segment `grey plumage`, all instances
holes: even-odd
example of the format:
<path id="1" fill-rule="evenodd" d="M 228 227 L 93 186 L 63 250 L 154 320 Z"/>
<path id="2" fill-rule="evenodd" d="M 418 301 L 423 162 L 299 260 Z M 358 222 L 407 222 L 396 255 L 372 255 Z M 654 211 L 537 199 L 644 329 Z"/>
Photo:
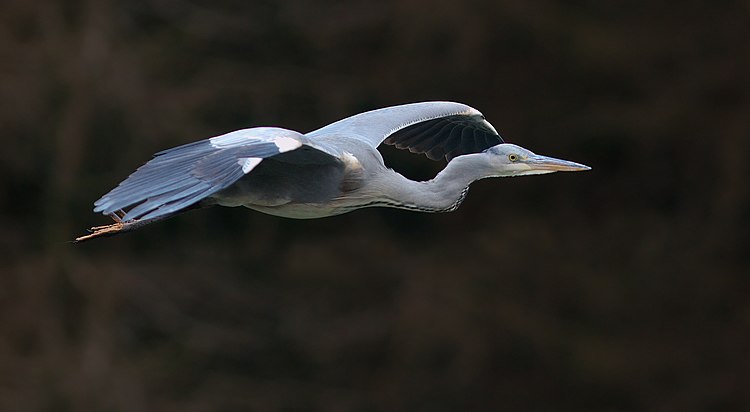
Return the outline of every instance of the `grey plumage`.
<path id="1" fill-rule="evenodd" d="M 547 173 L 562 170 L 588 170 L 585 165 L 537 155 L 518 146 L 505 143 L 494 128 L 479 111 L 463 104 L 450 102 L 425 102 L 390 107 L 358 114 L 305 134 L 274 127 L 244 129 L 159 152 L 116 187 L 96 201 L 94 211 L 114 217 L 116 224 L 93 229 L 93 233 L 78 240 L 123 232 L 173 215 L 195 205 L 243 206 L 275 215 L 297 218 L 311 218 L 335 215 L 364 207 L 384 206 L 431 212 L 455 210 L 464 198 L 469 184 L 474 180 L 489 177 Z M 445 159 L 449 161 L 445 169 L 429 182 L 414 182 L 385 167 L 377 147 L 382 143 L 424 155 L 433 160 Z"/>

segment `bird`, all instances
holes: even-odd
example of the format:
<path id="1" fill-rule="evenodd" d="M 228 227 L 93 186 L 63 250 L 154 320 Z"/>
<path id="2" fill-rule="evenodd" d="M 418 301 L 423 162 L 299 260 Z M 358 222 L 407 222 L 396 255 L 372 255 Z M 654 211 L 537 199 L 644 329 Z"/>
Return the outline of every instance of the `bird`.
<path id="1" fill-rule="evenodd" d="M 587 165 L 537 154 L 520 146 L 505 142 L 480 111 L 462 103 L 443 101 L 431 101 L 392 106 L 356 114 L 307 133 L 276 127 L 254 127 L 235 131 L 158 152 L 116 187 L 94 202 L 94 212 L 109 216 L 115 223 L 90 228 L 88 234 L 75 238 L 77 242 L 131 231 L 192 209 L 216 205 L 233 207 L 240 206 L 268 214 L 288 218 L 307 219 L 333 216 L 368 207 L 388 207 L 420 212 L 448 212 L 456 210 L 465 198 L 471 183 L 484 178 L 532 175 L 564 171 L 591 170 Z M 386 165 L 378 149 L 383 143 L 437 160 L 447 161 L 445 167 L 432 179 L 425 181 L 410 180 Z"/>

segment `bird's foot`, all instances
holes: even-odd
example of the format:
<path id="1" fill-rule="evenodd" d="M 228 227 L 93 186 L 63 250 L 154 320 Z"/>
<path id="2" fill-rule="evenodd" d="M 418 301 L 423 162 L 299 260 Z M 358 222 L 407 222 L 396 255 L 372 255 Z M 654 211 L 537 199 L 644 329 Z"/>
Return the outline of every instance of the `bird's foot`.
<path id="1" fill-rule="evenodd" d="M 124 229 L 126 225 L 121 222 L 116 222 L 109 225 L 100 226 L 96 226 L 88 229 L 89 234 L 78 237 L 75 240 L 75 242 L 80 242 L 103 236 L 109 236 L 120 233 Z"/>
<path id="2" fill-rule="evenodd" d="M 80 242 L 103 236 L 111 236 L 122 232 L 129 224 L 122 221 L 122 219 L 125 215 L 124 211 L 120 210 L 108 216 L 114 220 L 113 224 L 92 227 L 88 230 L 89 234 L 75 238 L 75 242 Z"/>
<path id="3" fill-rule="evenodd" d="M 120 210 L 108 215 L 115 223 L 102 226 L 96 226 L 89 229 L 89 234 L 76 238 L 74 242 L 80 242 L 89 240 L 94 238 L 112 236 L 135 230 L 155 222 L 164 220 L 184 211 L 185 210 L 153 218 L 143 219 L 134 219 L 126 221 L 123 220 L 126 215 L 126 211 Z M 193 206 L 188 209 L 198 207 Z"/>

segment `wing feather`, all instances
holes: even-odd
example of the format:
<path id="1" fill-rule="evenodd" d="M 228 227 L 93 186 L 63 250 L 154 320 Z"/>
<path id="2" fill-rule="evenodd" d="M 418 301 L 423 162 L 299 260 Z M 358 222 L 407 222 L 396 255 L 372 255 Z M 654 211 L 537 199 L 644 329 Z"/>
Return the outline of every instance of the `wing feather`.
<path id="1" fill-rule="evenodd" d="M 504 142 L 492 125 L 485 120 L 481 112 L 469 106 L 453 102 L 423 102 L 389 107 L 358 114 L 336 122 L 306 134 L 312 141 L 345 138 L 356 139 L 367 143 L 375 148 L 382 143 L 393 145 L 400 149 L 406 149 L 416 153 L 424 153 L 432 159 L 442 152 L 446 160 L 464 154 L 478 152 Z M 454 132 L 456 128 L 471 130 L 483 136 L 483 140 L 476 140 L 472 134 Z M 453 128 L 446 128 L 444 124 L 452 124 Z M 456 143 L 455 139 L 462 140 Z M 463 141 L 468 138 L 468 142 Z"/>
<path id="2" fill-rule="evenodd" d="M 116 187 L 96 201 L 94 211 L 109 215 L 120 210 L 126 210 L 123 222 L 161 217 L 188 207 L 232 185 L 263 161 L 256 161 L 243 170 L 246 159 L 266 159 L 284 153 L 301 149 L 316 152 L 316 161 L 340 162 L 336 154 L 317 144 L 311 143 L 300 133 L 278 128 L 255 128 L 241 130 L 212 138 L 184 145 L 156 153 L 153 158 L 142 166 Z"/>
<path id="3" fill-rule="evenodd" d="M 428 120 L 395 132 L 385 139 L 383 143 L 407 149 L 415 153 L 424 153 L 433 160 L 439 160 L 432 154 L 442 152 L 447 161 L 457 156 L 470 153 L 477 153 L 495 145 L 503 143 L 502 139 L 488 122 L 480 115 L 454 115 L 436 119 Z M 402 141 L 407 132 L 409 137 L 409 141 Z M 422 123 L 434 126 L 425 128 Z M 437 147 L 441 147 L 440 151 L 432 150 Z"/>

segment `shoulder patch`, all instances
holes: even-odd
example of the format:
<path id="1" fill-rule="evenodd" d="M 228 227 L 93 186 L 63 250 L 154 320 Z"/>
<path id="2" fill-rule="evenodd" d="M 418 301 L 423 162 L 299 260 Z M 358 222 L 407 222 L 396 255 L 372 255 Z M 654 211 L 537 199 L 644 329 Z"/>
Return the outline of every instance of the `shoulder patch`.
<path id="1" fill-rule="evenodd" d="M 240 158 L 237 163 L 240 165 L 244 174 L 248 173 L 258 165 L 263 159 L 255 157 L 249 158 Z"/>
<path id="2" fill-rule="evenodd" d="M 274 143 L 277 147 L 281 153 L 291 151 L 296 149 L 302 146 L 302 144 L 299 140 L 289 137 L 282 136 L 274 138 Z"/>

